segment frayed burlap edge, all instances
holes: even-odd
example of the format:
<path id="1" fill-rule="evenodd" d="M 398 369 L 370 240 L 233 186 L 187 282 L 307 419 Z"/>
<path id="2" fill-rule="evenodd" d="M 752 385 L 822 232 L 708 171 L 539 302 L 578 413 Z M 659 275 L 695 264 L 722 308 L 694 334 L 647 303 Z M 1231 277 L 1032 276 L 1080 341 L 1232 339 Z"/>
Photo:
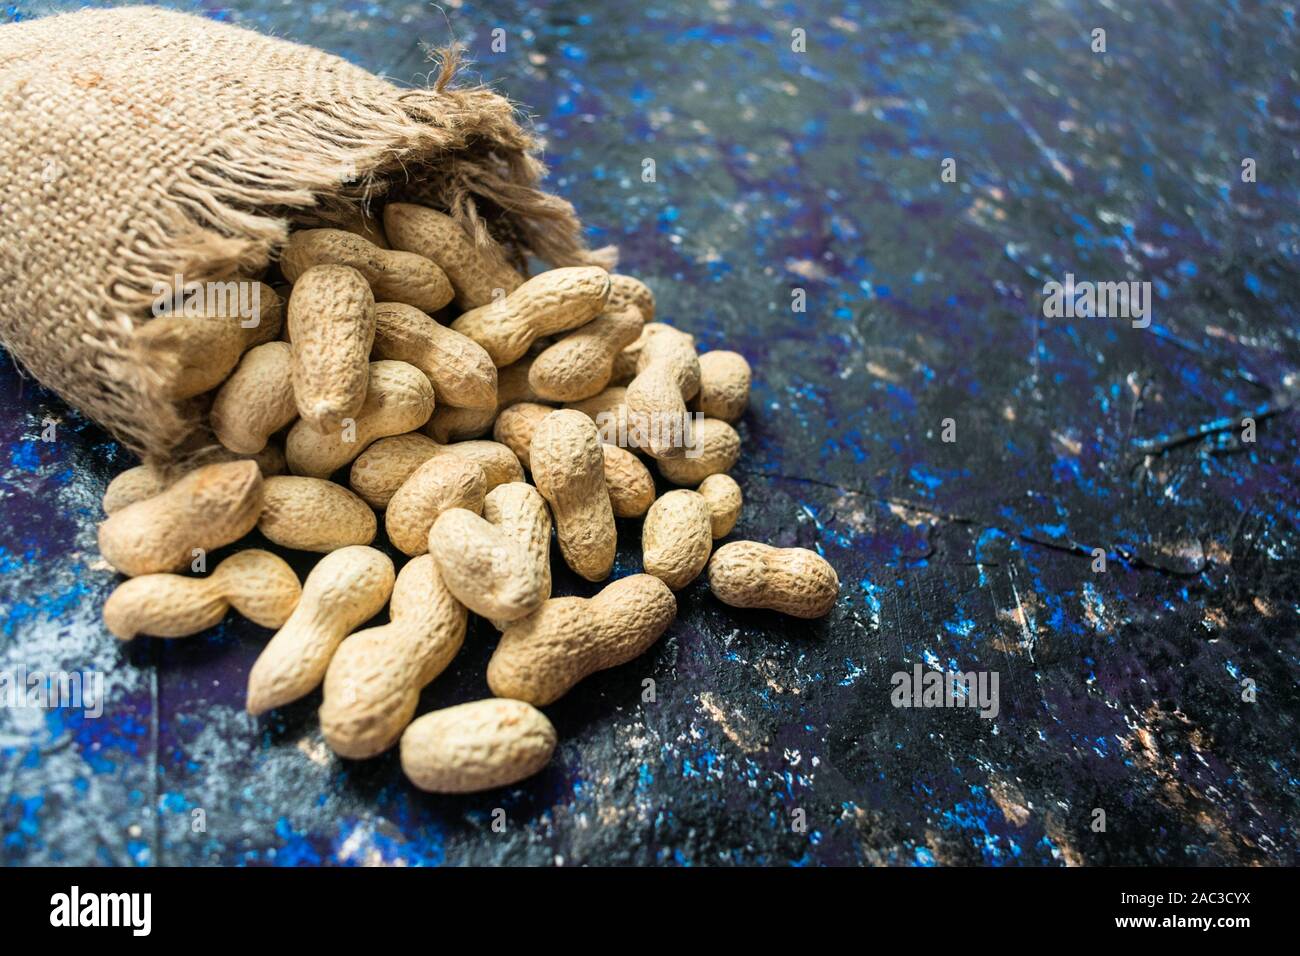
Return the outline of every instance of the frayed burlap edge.
<path id="1" fill-rule="evenodd" d="M 174 211 L 146 225 L 134 224 L 131 239 L 108 279 L 111 312 L 147 322 L 156 293 L 153 285 L 180 274 L 189 282 L 219 281 L 259 274 L 283 246 L 294 220 L 340 221 L 396 188 L 408 187 L 455 218 L 486 252 L 520 262 L 531 254 L 554 266 L 592 264 L 612 269 L 617 258 L 613 246 L 589 251 L 582 240 L 580 223 L 571 203 L 537 188 L 546 171 L 535 155 L 537 141 L 517 124 L 510 101 L 480 85 L 453 87 L 458 68 L 456 50 L 441 51 L 439 76 L 429 89 L 401 91 L 397 96 L 343 102 L 278 117 L 242 131 L 241 154 L 257 159 L 235 161 L 220 142 L 176 180 L 162 202 Z M 176 403 L 163 396 L 170 369 L 133 340 L 133 326 L 90 315 L 86 342 L 96 351 L 103 390 L 99 407 L 104 426 L 144 460 L 165 467 L 193 458 L 202 443 L 201 403 Z"/>

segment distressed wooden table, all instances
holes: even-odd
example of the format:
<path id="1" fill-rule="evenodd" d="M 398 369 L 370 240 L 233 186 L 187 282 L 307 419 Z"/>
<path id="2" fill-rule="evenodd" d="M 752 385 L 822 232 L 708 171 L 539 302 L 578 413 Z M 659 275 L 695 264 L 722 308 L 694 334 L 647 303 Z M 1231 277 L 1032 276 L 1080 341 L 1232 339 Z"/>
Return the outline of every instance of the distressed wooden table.
<path id="1" fill-rule="evenodd" d="M 150 864 L 1296 864 L 1299 565 L 1296 413 L 1300 89 L 1295 15 L 1282 4 L 1144 3 L 1129 11 L 1089 2 L 704 4 L 665 0 L 650 5 L 548 4 L 395 3 L 175 5 L 325 47 L 403 82 L 428 70 L 424 47 L 460 38 L 482 77 L 530 108 L 547 140 L 552 187 L 576 203 L 596 242 L 622 246 L 622 268 L 652 285 L 665 320 L 751 359 L 757 377 L 737 475 L 748 501 L 736 536 L 818 549 L 840 570 L 843 598 L 828 620 L 810 623 L 722 607 L 700 581 L 680 594 L 680 615 L 666 637 L 640 660 L 590 679 L 548 711 L 563 742 L 546 772 L 508 790 L 459 798 L 422 796 L 406 784 L 393 754 L 360 765 L 334 759 L 318 733 L 315 696 L 258 721 L 242 713 L 245 676 L 269 632 L 234 618 L 202 638 L 121 646 L 100 625 L 99 608 L 116 581 L 94 547 L 102 488 L 130 460 L 111 439 L 5 363 L 0 372 L 0 667 L 6 674 L 89 670 L 104 680 L 102 715 L 80 708 L 0 707 L 0 823 L 4 862 Z M 1044 287 L 1075 282 L 1150 282 L 1148 321 L 1046 314 Z M 998 711 L 894 706 L 894 674 L 996 674 Z M 478 623 L 455 664 L 423 695 L 422 710 L 481 697 L 495 632 Z M 639 570 L 639 524 L 621 523 L 618 576 Z M 19 2 L 0 11 L 3 22 L 82 5 Z M 558 593 L 595 590 L 559 571 Z"/>

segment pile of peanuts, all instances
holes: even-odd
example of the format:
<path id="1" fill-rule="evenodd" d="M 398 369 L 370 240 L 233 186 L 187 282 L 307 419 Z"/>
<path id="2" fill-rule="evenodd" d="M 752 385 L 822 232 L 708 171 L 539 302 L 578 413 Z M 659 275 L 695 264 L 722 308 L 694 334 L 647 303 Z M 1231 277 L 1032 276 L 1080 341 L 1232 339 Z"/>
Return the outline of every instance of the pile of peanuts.
<path id="1" fill-rule="evenodd" d="M 479 248 L 453 219 L 427 207 L 393 202 L 378 219 L 360 216 L 344 228 L 301 229 L 291 235 L 278 264 L 286 286 L 259 285 L 260 313 L 252 324 L 227 314 L 163 315 L 139 327 L 148 347 L 170 349 L 168 397 L 199 400 L 220 446 L 180 477 L 144 465 L 128 470 L 109 483 L 98 538 L 103 557 L 127 579 L 104 604 L 105 625 L 117 638 L 189 636 L 219 623 L 230 609 L 275 632 L 248 675 L 247 710 L 255 716 L 323 689 L 320 718 L 325 740 L 343 758 L 372 758 L 400 742 L 401 767 L 417 788 L 459 794 L 512 784 L 541 770 L 556 748 L 556 730 L 541 711 L 590 674 L 631 661 L 655 643 L 677 615 L 675 593 L 706 571 L 712 594 L 727 604 L 815 619 L 830 611 L 840 586 L 833 568 L 815 552 L 739 540 L 713 548 L 738 522 L 743 495 L 729 474 L 740 452 L 736 423 L 747 406 L 752 372 L 744 358 L 728 350 L 696 354 L 693 337 L 654 319 L 654 296 L 642 282 L 595 267 L 562 267 L 528 278 Z M 465 639 L 469 611 L 502 632 L 486 674 L 492 697 L 415 717 L 420 691 L 448 667 Z M 588 582 L 607 580 L 615 565 L 616 518 L 643 518 L 643 572 L 614 581 L 592 598 L 551 597 L 551 530 L 567 565 Z M 323 553 L 302 584 L 285 560 L 264 549 L 239 550 L 204 576 L 181 575 L 200 557 L 255 531 L 280 548 Z M 408 557 L 399 574 L 387 553 L 372 547 L 380 513 L 392 548 Z M 677 489 L 658 496 L 648 462 Z M 682 440 L 667 440 L 660 421 L 683 422 Z M 389 623 L 357 631 L 388 604 Z"/>

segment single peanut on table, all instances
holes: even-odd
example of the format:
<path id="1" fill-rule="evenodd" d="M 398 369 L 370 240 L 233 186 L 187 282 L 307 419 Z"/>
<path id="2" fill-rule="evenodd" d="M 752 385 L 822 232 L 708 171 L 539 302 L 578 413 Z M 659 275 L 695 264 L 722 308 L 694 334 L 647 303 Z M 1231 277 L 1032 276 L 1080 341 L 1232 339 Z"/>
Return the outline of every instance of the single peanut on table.
<path id="1" fill-rule="evenodd" d="M 734 607 L 771 609 L 799 618 L 815 618 L 823 616 L 831 610 L 838 596 L 839 580 L 833 568 L 825 559 L 813 552 L 802 548 L 779 548 L 750 541 L 739 541 L 720 546 L 708 564 L 709 583 L 715 597 Z"/>
<path id="2" fill-rule="evenodd" d="M 225 559 L 205 578 L 196 578 L 173 574 L 147 574 L 125 581 L 114 590 L 104 605 L 103 616 L 108 630 L 121 640 L 130 640 L 139 635 L 170 638 L 192 635 L 220 623 L 230 608 L 262 627 L 278 628 L 289 618 L 301 595 L 301 588 L 294 572 L 281 558 L 265 550 L 247 549 Z"/>
<path id="3" fill-rule="evenodd" d="M 627 662 L 643 653 L 662 635 L 676 615 L 676 599 L 661 580 L 645 573 L 616 580 L 591 599 L 572 597 L 550 598 L 537 611 L 506 628 L 488 665 L 488 683 L 494 694 L 544 706 L 560 698 L 587 675 Z"/>
<path id="4" fill-rule="evenodd" d="M 402 736 L 400 749 L 402 770 L 415 786 L 428 792 L 458 794 L 493 789 L 515 783 L 540 771 L 550 760 L 558 739 L 551 722 L 539 710 L 519 700 L 487 699 L 434 711 L 415 720 Z"/>

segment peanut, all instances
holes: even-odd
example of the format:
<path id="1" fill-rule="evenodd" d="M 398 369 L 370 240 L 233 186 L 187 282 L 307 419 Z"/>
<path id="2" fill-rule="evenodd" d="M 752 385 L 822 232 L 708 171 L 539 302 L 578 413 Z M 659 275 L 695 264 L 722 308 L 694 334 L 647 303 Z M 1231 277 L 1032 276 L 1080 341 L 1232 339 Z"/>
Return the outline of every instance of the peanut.
<path id="1" fill-rule="evenodd" d="M 654 501 L 655 491 L 653 477 L 637 457 L 624 449 L 603 443 L 600 449 L 604 458 L 604 473 L 614 517 L 633 518 L 642 516 Z M 523 468 L 530 468 L 530 447 L 537 425 L 555 409 L 527 402 L 521 402 L 501 411 L 494 428 L 494 439 L 514 452 Z"/>
<path id="2" fill-rule="evenodd" d="M 570 568 L 589 581 L 599 581 L 609 576 L 614 563 L 616 548 L 616 527 L 604 471 L 604 457 L 594 423 L 579 412 L 571 410 L 554 411 L 537 424 L 530 447 L 530 466 L 536 487 L 551 506 L 561 551 Z"/>
<path id="3" fill-rule="evenodd" d="M 207 578 L 191 578 L 173 574 L 148 574 L 125 581 L 114 590 L 105 603 L 103 613 L 107 629 L 121 640 L 130 640 L 140 634 L 168 638 L 188 636 L 218 624 L 232 607 L 246 618 L 264 627 L 278 628 L 288 619 L 300 597 L 301 588 L 294 572 L 281 558 L 265 550 L 248 549 L 224 559 Z"/>
<path id="4" fill-rule="evenodd" d="M 105 491 L 102 504 L 104 512 L 110 515 L 135 502 L 161 494 L 186 472 L 172 473 L 153 465 L 140 465 L 125 470 L 110 481 Z M 271 444 L 258 453 L 247 458 L 257 463 L 263 476 L 281 473 L 285 468 L 284 454 L 280 446 Z M 235 453 L 222 446 L 212 446 L 198 455 L 194 466 L 244 460 L 246 456 Z"/>
<path id="5" fill-rule="evenodd" d="M 693 443 L 693 425 L 685 403 L 699 391 L 700 371 L 692 337 L 666 325 L 654 323 L 645 327 L 646 333 L 639 353 L 636 376 L 628 386 L 625 395 L 629 427 L 648 440 L 641 449 L 660 461 L 680 459 Z"/>
<path id="6" fill-rule="evenodd" d="M 629 428 L 626 401 L 626 388 L 622 386 L 610 386 L 597 395 L 582 401 L 566 404 L 564 407 L 580 411 L 593 419 L 597 426 L 602 442 L 632 449 L 638 448 L 639 444 L 635 431 Z"/>
<path id="7" fill-rule="evenodd" d="M 496 621 L 514 621 L 530 613 L 545 600 L 549 589 L 549 568 L 545 574 L 526 547 L 504 530 L 467 509 L 449 509 L 438 517 L 429 532 L 428 549 L 434 558 L 443 580 L 456 598 L 480 616 Z"/>
<path id="8" fill-rule="evenodd" d="M 708 577 L 711 589 L 718 599 L 733 607 L 770 609 L 801 618 L 818 618 L 829 612 L 837 600 L 839 583 L 835 570 L 825 559 L 813 552 L 802 548 L 778 548 L 750 541 L 739 541 L 720 546 L 708 564 Z"/>
<path id="9" fill-rule="evenodd" d="M 524 474 L 517 458 L 510 449 L 493 441 L 467 441 L 444 445 L 420 433 L 410 433 L 381 439 L 373 443 L 353 462 L 349 481 L 354 491 L 377 510 L 386 508 L 393 494 L 418 467 L 435 456 L 447 455 L 478 464 L 484 470 L 486 490 L 490 490 L 502 483 L 523 480 Z"/>
<path id="10" fill-rule="evenodd" d="M 629 307 L 619 311 L 608 310 L 602 315 L 561 338 L 536 357 L 530 369 L 530 383 L 537 394 L 544 399 L 560 402 L 578 401 L 599 394 L 611 379 L 613 363 L 620 351 L 639 336 L 643 323 L 639 310 Z"/>
<path id="11" fill-rule="evenodd" d="M 325 740 L 338 755 L 357 760 L 378 755 L 395 744 L 414 715 L 421 690 L 445 670 L 460 649 L 466 633 L 467 612 L 444 585 L 431 556 L 425 554 L 408 562 L 397 576 L 390 601 L 390 623 L 354 633 L 340 643 L 329 664 L 323 683 L 323 699 L 319 714 Z"/>
<path id="12" fill-rule="evenodd" d="M 533 359 L 526 358 L 498 370 L 497 403 L 493 410 L 448 407 L 436 409 L 424 431 L 438 442 L 446 443 L 479 436 L 490 431 L 498 413 L 513 404 L 523 401 L 536 401 L 538 397 L 529 384 L 528 375 Z"/>
<path id="13" fill-rule="evenodd" d="M 401 737 L 400 754 L 402 769 L 415 786 L 427 792 L 460 794 L 493 789 L 512 784 L 538 773 L 550 760 L 557 742 L 556 731 L 548 719 L 534 707 L 517 700 L 486 699 L 435 711 L 417 718 Z"/>
<path id="14" fill-rule="evenodd" d="M 209 415 L 214 433 L 223 446 L 238 453 L 255 454 L 262 451 L 271 435 L 298 417 L 292 378 L 293 359 L 291 346 L 286 343 L 275 341 L 256 346 L 245 353 L 236 369 L 218 391 Z"/>
<path id="15" fill-rule="evenodd" d="M 405 554 L 413 556 L 427 553 L 430 528 L 439 515 L 451 508 L 462 508 L 477 514 L 482 512 L 486 488 L 484 471 L 477 463 L 450 456 L 435 456 L 417 468 L 393 495 L 385 513 L 385 526 L 390 542 Z"/>
<path id="16" fill-rule="evenodd" d="M 394 586 L 394 569 L 391 560 L 383 553 L 367 546 L 349 546 L 329 553 L 318 562 L 304 582 L 302 598 L 287 621 L 265 647 L 250 671 L 246 709 L 254 716 L 307 695 L 321 682 L 336 648 L 348 634 L 381 610 Z"/>
<path id="17" fill-rule="evenodd" d="M 410 252 L 383 249 L 354 233 L 337 229 L 310 229 L 293 232 L 282 254 L 281 269 L 288 280 L 296 285 L 307 271 L 322 265 L 347 266 L 362 274 L 377 300 L 405 303 L 427 313 L 435 312 L 452 301 L 453 293 L 449 279 L 436 264 L 424 257 Z"/>
<path id="18" fill-rule="evenodd" d="M 356 209 L 345 219 L 340 224 L 338 228 L 361 237 L 380 249 L 385 250 L 392 249 L 384 233 L 381 222 L 366 209 Z"/>
<path id="19" fill-rule="evenodd" d="M 607 308 L 610 312 L 622 310 L 630 306 L 637 309 L 641 316 L 643 324 L 653 322 L 655 314 L 655 301 L 653 293 L 646 285 L 636 278 L 621 274 L 610 274 L 611 288 Z"/>
<path id="20" fill-rule="evenodd" d="M 383 215 L 385 232 L 394 247 L 421 255 L 437 264 L 445 273 L 453 287 L 457 303 L 463 309 L 475 309 L 512 292 L 524 283 L 524 279 L 501 260 L 494 250 L 479 248 L 455 220 L 441 213 L 418 205 L 390 202 L 385 207 Z"/>
<path id="21" fill-rule="evenodd" d="M 279 335 L 282 321 L 282 301 L 268 285 L 256 283 L 259 313 L 250 321 L 236 315 L 220 314 L 232 310 L 222 307 L 214 314 L 206 312 L 200 315 L 174 314 L 157 317 L 139 327 L 134 335 L 146 355 L 141 361 L 152 367 L 161 368 L 164 379 L 164 395 L 175 400 L 187 399 L 216 388 L 230 373 L 247 349 L 275 339 Z"/>
<path id="22" fill-rule="evenodd" d="M 712 546 L 711 519 L 708 502 L 697 491 L 677 490 L 666 493 L 653 503 L 646 515 L 643 527 L 643 565 L 646 572 L 658 578 L 674 590 L 679 590 L 693 581 L 707 565 Z"/>
<path id="23" fill-rule="evenodd" d="M 337 430 L 344 419 L 357 417 L 367 396 L 369 360 L 375 329 L 375 303 L 370 289 L 359 271 L 346 266 L 323 265 L 305 271 L 294 286 L 289 300 L 288 315 L 293 361 L 292 377 L 296 404 L 302 420 L 320 432 Z"/>
<path id="24" fill-rule="evenodd" d="M 375 358 L 400 360 L 417 367 L 427 375 L 434 387 L 437 406 L 496 410 L 497 402 L 497 370 L 487 352 L 474 341 L 440 324 L 416 308 L 399 303 L 380 302 L 376 307 L 376 328 L 373 353 Z"/>
<path id="25" fill-rule="evenodd" d="M 737 352 L 716 350 L 705 352 L 699 356 L 700 374 L 700 389 L 692 407 L 706 416 L 733 423 L 741 417 L 748 404 L 752 373 L 748 361 Z"/>
<path id="26" fill-rule="evenodd" d="M 550 599 L 530 615 L 507 628 L 489 662 L 487 680 L 494 695 L 526 701 L 539 707 L 553 702 L 590 674 L 630 661 L 648 649 L 666 630 L 676 615 L 676 600 L 667 586 L 657 578 L 641 573 L 612 582 L 593 598 L 563 597 Z"/>
<path id="27" fill-rule="evenodd" d="M 568 267 L 547 271 L 529 280 L 507 296 L 464 313 L 452 323 L 452 329 L 473 339 L 484 347 L 498 367 L 508 365 L 523 357 L 536 339 L 576 328 L 589 322 L 603 310 L 609 293 L 609 274 L 597 267 Z"/>
<path id="28" fill-rule="evenodd" d="M 743 502 L 743 497 L 739 485 L 728 475 L 720 473 L 706 477 L 697 489 L 709 505 L 711 526 L 711 535 L 714 540 L 724 537 L 733 530 L 740 514 Z"/>
<path id="29" fill-rule="evenodd" d="M 113 567 L 129 576 L 178 571 L 190 564 L 194 550 L 211 551 L 243 537 L 255 526 L 262 506 L 263 480 L 255 462 L 245 460 L 205 466 L 188 474 L 156 496 L 136 502 L 114 512 L 99 526 L 98 539 L 102 554 Z"/>
<path id="30" fill-rule="evenodd" d="M 373 541 L 377 528 L 376 516 L 370 507 L 350 490 L 327 480 L 311 477 L 280 476 L 265 479 L 263 487 L 264 504 L 257 528 L 269 541 L 286 548 L 326 553 L 351 545 L 368 545 Z"/>
<path id="31" fill-rule="evenodd" d="M 693 438 L 700 450 L 699 456 L 658 460 L 659 473 L 669 481 L 678 485 L 697 485 L 711 475 L 727 472 L 734 466 L 739 456 L 740 446 L 739 436 L 732 426 L 718 419 L 706 418 L 695 427 Z"/>
<path id="32" fill-rule="evenodd" d="M 534 487 L 524 482 L 514 482 L 499 485 L 486 495 L 483 505 L 483 518 L 521 546 L 537 569 L 542 582 L 539 590 L 544 601 L 551 595 L 550 546 L 552 523 L 545 501 Z M 493 621 L 498 630 L 503 630 L 507 622 Z"/>
<path id="33" fill-rule="evenodd" d="M 337 434 L 323 434 L 306 420 L 300 420 L 291 428 L 286 441 L 286 457 L 291 472 L 312 477 L 325 478 L 354 459 L 374 440 L 411 431 L 426 422 L 434 406 L 434 389 L 426 376 L 413 366 L 397 361 L 377 361 L 369 365 L 367 392 L 362 407 L 349 427 L 340 428 Z"/>

